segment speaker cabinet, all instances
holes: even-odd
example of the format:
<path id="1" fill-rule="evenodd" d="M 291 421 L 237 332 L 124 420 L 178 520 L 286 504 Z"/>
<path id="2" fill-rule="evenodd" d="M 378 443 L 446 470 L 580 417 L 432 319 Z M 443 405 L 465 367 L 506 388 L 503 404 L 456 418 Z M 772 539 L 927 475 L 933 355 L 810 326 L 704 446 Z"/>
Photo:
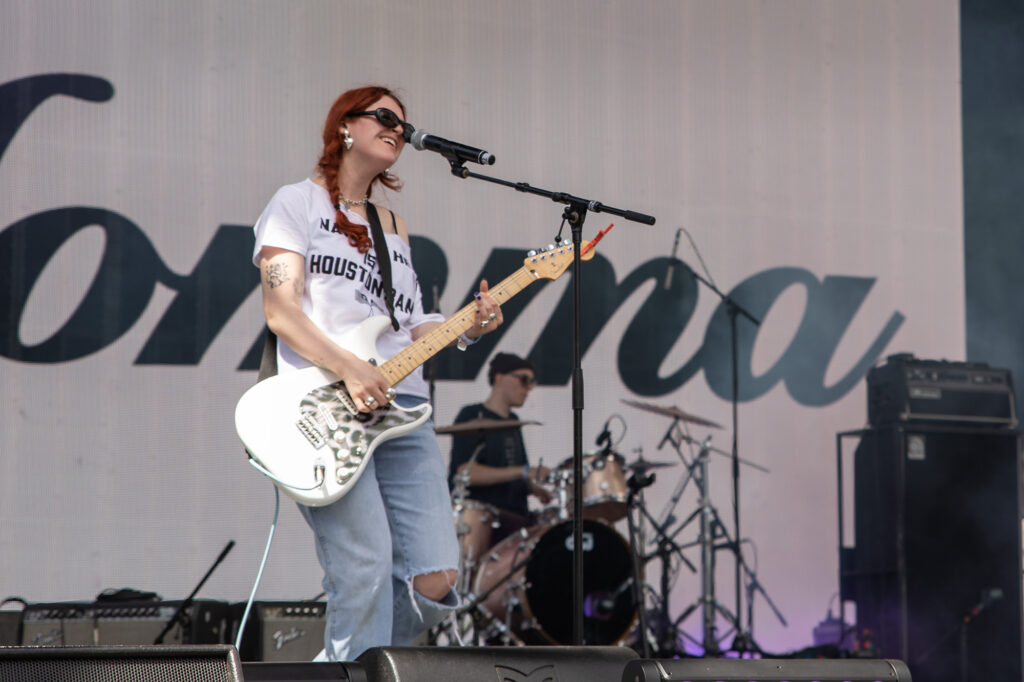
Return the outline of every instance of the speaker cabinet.
<path id="1" fill-rule="evenodd" d="M 858 630 L 867 633 L 882 656 L 904 660 L 916 680 L 984 682 L 1022 679 L 1021 530 L 1021 465 L 1019 433 L 1013 431 L 939 426 L 901 425 L 864 430 L 854 457 L 854 547 L 841 552 L 841 589 L 843 599 L 855 601 Z"/>
<path id="2" fill-rule="evenodd" d="M 242 672 L 245 682 L 318 682 L 324 680 L 355 682 L 369 682 L 365 672 L 358 663 L 350 662 L 242 662 Z"/>
<path id="3" fill-rule="evenodd" d="M 127 601 L 125 602 L 79 603 L 68 602 L 31 604 L 27 605 L 22 615 L 21 644 L 44 646 L 78 646 L 143 645 L 152 644 L 181 606 L 182 602 Z M 229 605 L 224 602 L 199 600 L 191 603 L 163 639 L 163 644 L 225 644 L 229 628 Z"/>
<path id="4" fill-rule="evenodd" d="M 537 682 L 552 681 L 621 682 L 626 663 L 637 658 L 637 653 L 625 647 L 595 646 L 539 646 L 535 647 L 383 647 L 371 648 L 358 657 L 356 662 L 362 665 L 369 679 L 378 682 L 476 682 L 496 679 L 503 682 Z"/>
<path id="5" fill-rule="evenodd" d="M 15 646 L 21 643 L 21 635 L 22 615 L 22 611 L 6 611 L 0 610 L 0 646 Z"/>
<path id="6" fill-rule="evenodd" d="M 646 659 L 628 662 L 622 677 L 622 682 L 858 682 L 910 682 L 911 676 L 905 664 L 897 660 L 866 660 L 846 659 L 842 660 L 718 659 Z"/>
<path id="7" fill-rule="evenodd" d="M 0 647 L 0 682 L 7 682 L 74 680 L 78 682 L 103 682 L 114 680 L 121 682 L 240 682 L 240 663 L 234 647 L 227 645 L 208 645 L 179 647 L 167 646 L 105 647 Z"/>
<path id="8" fill-rule="evenodd" d="M 326 602 L 302 601 L 297 602 L 254 602 L 240 647 L 240 656 L 243 661 L 283 662 L 311 662 L 324 647 Z M 233 606 L 236 633 L 245 607 L 245 602 Z"/>

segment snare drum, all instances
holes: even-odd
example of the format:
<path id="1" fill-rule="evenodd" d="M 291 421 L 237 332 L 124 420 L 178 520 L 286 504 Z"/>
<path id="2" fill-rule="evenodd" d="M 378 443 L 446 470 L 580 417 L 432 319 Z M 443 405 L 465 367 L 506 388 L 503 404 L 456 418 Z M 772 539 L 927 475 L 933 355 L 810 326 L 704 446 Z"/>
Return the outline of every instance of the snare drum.
<path id="1" fill-rule="evenodd" d="M 625 517 L 627 511 L 628 489 L 624 472 L 624 458 L 616 452 L 585 455 L 582 462 L 583 476 L 582 490 L 584 510 L 583 514 L 586 519 L 602 520 L 609 523 L 613 523 Z M 565 481 L 568 492 L 566 496 L 568 506 L 567 511 L 570 516 L 573 506 L 573 461 L 571 457 L 560 463 L 557 471 L 564 474 L 560 479 Z"/>
<path id="2" fill-rule="evenodd" d="M 538 525 L 506 538 L 483 557 L 473 585 L 475 596 L 489 592 L 482 602 L 486 613 L 498 622 L 508 623 L 510 630 L 526 643 L 567 645 L 573 642 L 573 592 L 572 588 L 573 548 L 572 521 L 553 525 Z M 594 521 L 584 521 L 583 543 L 584 559 L 584 643 L 590 645 L 613 645 L 622 640 L 632 628 L 637 616 L 633 595 L 632 561 L 627 542 L 611 527 Z"/>

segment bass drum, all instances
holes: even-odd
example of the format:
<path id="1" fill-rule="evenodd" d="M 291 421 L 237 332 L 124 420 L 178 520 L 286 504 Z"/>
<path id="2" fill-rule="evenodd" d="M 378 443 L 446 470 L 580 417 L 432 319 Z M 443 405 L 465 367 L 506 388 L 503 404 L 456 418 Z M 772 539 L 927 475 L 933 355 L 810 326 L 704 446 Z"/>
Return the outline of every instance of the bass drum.
<path id="1" fill-rule="evenodd" d="M 507 623 L 509 629 L 526 644 L 573 644 L 573 595 L 572 584 L 573 544 L 572 521 L 556 524 L 536 526 L 501 541 L 481 561 L 473 586 L 474 594 L 479 596 L 491 590 L 482 603 L 482 612 L 499 622 Z M 584 645 L 614 645 L 627 636 L 638 616 L 633 597 L 632 560 L 627 542 L 612 528 L 600 522 L 585 520 L 583 536 L 584 566 L 584 614 L 583 629 Z"/>

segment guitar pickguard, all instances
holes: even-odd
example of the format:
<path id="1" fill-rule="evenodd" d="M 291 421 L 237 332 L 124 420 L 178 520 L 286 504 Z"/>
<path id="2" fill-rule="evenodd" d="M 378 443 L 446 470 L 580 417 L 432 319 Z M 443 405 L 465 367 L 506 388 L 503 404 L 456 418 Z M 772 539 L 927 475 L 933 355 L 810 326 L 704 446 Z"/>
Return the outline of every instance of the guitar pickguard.
<path id="1" fill-rule="evenodd" d="M 338 381 L 314 389 L 305 395 L 299 405 L 300 418 L 296 422 L 297 428 L 315 449 L 320 450 L 326 447 L 333 457 L 336 484 L 343 486 L 359 473 L 365 460 L 376 446 L 379 436 L 395 427 L 414 422 L 417 416 L 401 410 L 394 410 L 387 406 L 365 413 L 357 410 L 342 381 Z"/>

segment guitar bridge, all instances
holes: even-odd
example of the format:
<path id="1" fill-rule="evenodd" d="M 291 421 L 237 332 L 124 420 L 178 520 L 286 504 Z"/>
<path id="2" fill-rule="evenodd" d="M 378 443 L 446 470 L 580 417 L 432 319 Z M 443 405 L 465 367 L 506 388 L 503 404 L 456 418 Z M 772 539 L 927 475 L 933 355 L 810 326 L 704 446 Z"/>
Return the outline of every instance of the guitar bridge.
<path id="1" fill-rule="evenodd" d="M 313 414 L 306 414 L 297 421 L 296 425 L 299 430 L 315 449 L 321 449 L 326 443 L 326 436 Z"/>

